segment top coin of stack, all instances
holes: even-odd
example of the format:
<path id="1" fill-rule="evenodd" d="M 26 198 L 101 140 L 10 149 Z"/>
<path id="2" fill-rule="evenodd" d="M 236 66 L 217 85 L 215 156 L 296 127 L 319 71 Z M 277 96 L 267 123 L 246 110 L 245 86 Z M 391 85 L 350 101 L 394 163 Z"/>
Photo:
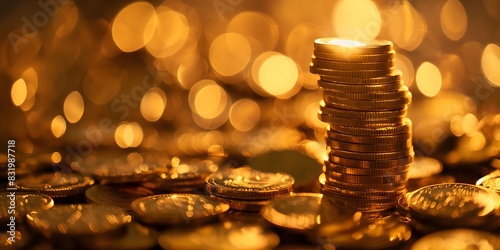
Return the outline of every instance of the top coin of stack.
<path id="1" fill-rule="evenodd" d="M 338 202 L 365 212 L 381 211 L 395 207 L 397 198 L 406 192 L 405 185 L 410 164 L 413 160 L 414 154 L 411 139 L 411 122 L 406 116 L 412 96 L 402 81 L 400 72 L 395 69 L 393 42 L 380 40 L 364 42 L 335 38 L 321 38 L 314 41 L 314 50 L 310 71 L 320 76 L 318 84 L 323 91 L 323 100 L 320 105 L 319 119 L 329 124 L 326 140 L 329 157 L 325 164 L 326 183 L 323 188 L 323 193 L 336 198 Z"/>

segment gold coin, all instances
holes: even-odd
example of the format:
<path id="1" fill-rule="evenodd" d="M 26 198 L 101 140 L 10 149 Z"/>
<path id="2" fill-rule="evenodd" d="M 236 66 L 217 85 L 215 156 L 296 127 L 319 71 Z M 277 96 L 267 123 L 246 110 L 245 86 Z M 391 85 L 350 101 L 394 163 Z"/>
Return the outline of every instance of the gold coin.
<path id="1" fill-rule="evenodd" d="M 275 173 L 271 172 L 263 172 L 252 169 L 249 167 L 242 167 L 234 169 L 229 169 L 217 172 L 209 176 L 206 180 L 207 184 L 206 189 L 212 195 L 228 198 L 246 200 L 261 200 L 270 199 L 290 194 L 294 182 L 294 178 L 288 174 L 279 172 Z"/>
<path id="2" fill-rule="evenodd" d="M 386 53 L 380 54 L 363 54 L 341 53 L 336 53 L 326 52 L 317 50 L 313 50 L 313 58 L 316 58 L 326 60 L 342 62 L 383 62 L 390 61 L 395 59 L 395 52 L 396 51 L 392 50 Z"/>
<path id="3" fill-rule="evenodd" d="M 409 134 L 409 138 L 411 138 L 412 124 L 410 119 L 406 118 L 402 125 L 395 126 L 391 127 L 379 128 L 368 128 L 352 127 L 333 124 L 328 124 L 328 134 L 333 133 L 337 133 L 337 132 L 345 134 L 363 136 L 371 137 L 372 136 L 387 136 L 403 134 Z M 352 141 L 347 141 L 350 142 Z"/>
<path id="4" fill-rule="evenodd" d="M 326 171 L 330 171 L 344 174 L 359 175 L 379 176 L 382 175 L 392 175 L 408 171 L 410 167 L 410 165 L 406 165 L 393 167 L 389 168 L 363 168 L 349 167 L 335 164 L 327 162 L 325 162 L 325 167 Z"/>
<path id="5" fill-rule="evenodd" d="M 398 70 L 396 70 L 392 73 L 387 75 L 376 77 L 365 78 L 357 77 L 345 77 L 339 76 L 319 75 L 322 82 L 338 83 L 343 84 L 348 84 L 355 85 L 353 84 L 362 85 L 368 85 L 373 84 L 377 85 L 386 84 L 396 84 L 402 81 L 401 72 Z"/>
<path id="6" fill-rule="evenodd" d="M 492 190 L 498 193 L 500 193 L 500 170 L 495 170 L 489 174 L 479 179 L 476 183 L 476 185 L 484 187 Z"/>
<path id="7" fill-rule="evenodd" d="M 370 198 L 370 197 L 385 198 L 392 196 L 399 196 L 406 193 L 406 189 L 405 188 L 390 190 L 369 190 L 371 189 L 363 190 L 354 190 L 344 189 L 329 185 L 325 185 L 327 186 L 323 187 L 322 192 L 326 194 L 326 193 L 337 194 L 341 196 L 343 195 L 351 197 Z"/>
<path id="8" fill-rule="evenodd" d="M 406 108 L 412 101 L 412 96 L 411 92 L 407 92 L 406 96 L 403 98 L 388 100 L 354 100 L 342 98 L 328 96 L 324 96 L 325 106 L 334 108 L 350 110 L 357 111 L 382 111 L 389 110 L 402 109 Z"/>
<path id="9" fill-rule="evenodd" d="M 378 54 L 387 53 L 393 50 L 393 44 L 391 41 L 383 40 L 361 41 L 331 37 L 324 38 L 319 38 L 314 41 L 314 49 L 317 51 L 322 51 L 326 52 L 342 54 L 346 53 L 351 54 Z"/>
<path id="10" fill-rule="evenodd" d="M 57 205 L 47 210 L 41 210 L 27 215 L 27 219 L 28 223 L 32 228 L 46 237 L 57 236 L 85 236 L 94 235 L 96 236 L 114 232 L 122 228 L 131 221 L 131 217 L 127 215 L 120 208 L 109 206 L 103 206 L 95 204 L 74 204 L 70 205 Z"/>
<path id="11" fill-rule="evenodd" d="M 320 111 L 323 113 L 334 116 L 339 117 L 358 119 L 378 119 L 385 118 L 402 117 L 406 116 L 408 109 L 406 108 L 401 109 L 397 110 L 383 111 L 376 112 L 370 111 L 362 111 L 354 112 L 349 110 L 345 110 L 327 107 L 320 105 Z"/>
<path id="12" fill-rule="evenodd" d="M 337 98 L 342 98 L 356 100 L 390 100 L 403 98 L 407 95 L 408 91 L 407 87 L 403 85 L 401 88 L 396 91 L 381 91 L 368 89 L 363 92 L 352 92 L 356 89 L 354 89 L 350 91 L 340 90 L 333 88 L 334 89 L 329 89 L 323 88 L 323 96 L 329 96 L 332 98 L 336 97 Z M 386 86 L 384 85 L 367 85 L 370 86 Z M 364 86 L 362 85 L 353 85 L 356 86 Z M 356 88 L 360 90 L 363 88 Z M 396 87 L 399 84 L 395 84 Z"/>
<path id="13" fill-rule="evenodd" d="M 409 156 L 414 154 L 413 147 L 407 147 L 409 148 L 404 148 L 397 151 L 389 152 L 378 152 L 372 153 L 358 152 L 354 152 L 336 149 L 332 149 L 328 154 L 336 156 L 350 159 L 369 160 L 375 161 L 380 160 L 388 160 L 397 159 Z"/>
<path id="14" fill-rule="evenodd" d="M 346 166 L 364 168 L 390 168 L 409 164 L 413 161 L 414 153 L 409 156 L 398 159 L 388 160 L 373 161 L 352 159 L 329 155 L 329 159 L 332 163 Z"/>
<path id="15" fill-rule="evenodd" d="M 334 83 L 318 80 L 318 85 L 323 89 L 324 95 L 328 95 L 329 92 L 339 91 L 340 92 L 353 93 L 368 94 L 366 93 L 382 94 L 386 94 L 392 92 L 404 91 L 408 90 L 404 88 L 405 86 L 402 81 L 391 84 L 368 84 L 370 85 L 352 84 Z M 406 96 L 406 92 L 405 92 L 402 97 Z M 348 99 L 350 97 L 342 97 Z"/>
<path id="16" fill-rule="evenodd" d="M 408 199 L 408 203 L 412 219 L 418 220 L 422 223 L 444 228 L 458 227 L 479 228 L 497 228 L 500 224 L 499 216 L 500 214 L 500 196 L 492 190 L 483 187 L 462 183 L 452 183 L 450 184 L 441 184 L 426 186 L 416 190 L 412 194 Z"/>
<path id="17" fill-rule="evenodd" d="M 312 60 L 313 65 L 318 66 L 316 67 L 338 70 L 378 70 L 382 69 L 395 67 L 395 61 L 392 60 L 376 62 L 366 62 L 338 61 L 326 60 L 313 57 Z"/>
<path id="18" fill-rule="evenodd" d="M 346 174 L 333 172 L 334 171 L 329 171 L 325 173 L 327 182 L 331 182 L 334 181 L 351 183 L 356 184 L 384 184 L 399 183 L 406 182 L 407 178 L 407 172 L 404 172 L 393 175 L 377 176 L 355 175 Z"/>
<path id="19" fill-rule="evenodd" d="M 52 198 L 46 195 L 40 194 L 36 194 L 20 192 L 16 192 L 12 193 L 8 192 L 2 192 L 0 195 L 0 222 L 9 221 L 11 216 L 15 216 L 17 222 L 22 222 L 25 220 L 25 216 L 31 212 L 41 210 L 45 210 L 50 208 L 55 204 Z"/>
<path id="20" fill-rule="evenodd" d="M 405 183 L 387 183 L 383 184 L 361 183 L 351 183 L 342 181 L 338 181 L 333 179 L 327 179 L 324 187 L 331 186 L 343 189 L 352 190 L 370 190 L 389 191 L 406 188 L 405 187 Z"/>
<path id="21" fill-rule="evenodd" d="M 327 138 L 335 140 L 340 141 L 351 143 L 372 144 L 384 144 L 399 143 L 406 142 L 412 138 L 412 133 L 404 133 L 392 135 L 370 136 L 364 135 L 358 136 L 349 134 L 345 134 L 341 132 L 333 131 L 329 130 L 327 133 Z"/>
<path id="22" fill-rule="evenodd" d="M 261 214 L 266 220 L 275 225 L 286 229 L 295 230 L 305 230 L 310 229 L 318 225 L 318 218 L 320 211 L 321 201 L 323 195 L 319 193 L 297 193 L 290 196 L 278 198 L 271 201 L 261 210 Z"/>
<path id="23" fill-rule="evenodd" d="M 146 224 L 157 225 L 188 225 L 186 226 L 197 225 L 210 221 L 214 219 L 220 214 L 225 212 L 229 209 L 229 205 L 207 196 L 194 194 L 160 194 L 136 199 L 131 203 L 131 207 L 138 219 Z"/>
<path id="24" fill-rule="evenodd" d="M 461 228 L 459 229 L 453 229 L 441 231 L 426 235 L 419 239 L 411 246 L 411 250 L 429 250 L 452 249 L 462 250 L 471 249 L 500 249 L 500 238 L 496 235 L 488 232 L 470 229 L 465 229 Z"/>
<path id="25" fill-rule="evenodd" d="M 354 152 L 370 153 L 381 152 L 392 152 L 407 148 L 412 147 L 412 140 L 403 141 L 403 142 L 384 144 L 364 144 L 345 142 L 335 140 L 326 138 L 327 152 L 331 152 L 334 149 L 349 151 Z M 418 170 L 413 170 L 416 171 Z"/>
<path id="26" fill-rule="evenodd" d="M 359 119 L 339 117 L 334 116 L 322 113 L 320 109 L 318 112 L 318 119 L 324 122 L 344 126 L 363 127 L 372 128 L 391 127 L 395 126 L 402 125 L 404 121 L 404 117 L 380 118 L 382 119 Z"/>
<path id="27" fill-rule="evenodd" d="M 92 178 L 74 173 L 53 172 L 55 173 L 48 173 L 30 176 L 22 178 L 16 181 L 15 186 L 18 190 L 22 191 L 38 193 L 47 195 L 53 198 L 66 197 L 82 193 L 95 182 Z"/>
<path id="28" fill-rule="evenodd" d="M 380 77 L 394 73 L 396 70 L 396 68 L 389 68 L 374 70 L 337 70 L 317 67 L 311 63 L 310 66 L 310 72 L 314 74 L 346 78 L 346 77 L 351 78 L 371 78 Z"/>

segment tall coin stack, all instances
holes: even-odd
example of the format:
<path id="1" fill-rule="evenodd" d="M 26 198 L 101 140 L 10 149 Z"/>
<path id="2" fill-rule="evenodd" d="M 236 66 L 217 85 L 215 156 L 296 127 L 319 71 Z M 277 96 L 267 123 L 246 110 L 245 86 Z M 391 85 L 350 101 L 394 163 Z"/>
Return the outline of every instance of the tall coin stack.
<path id="1" fill-rule="evenodd" d="M 400 72 L 395 69 L 395 52 L 391 41 L 376 40 L 365 42 L 335 38 L 321 38 L 314 41 L 314 51 L 310 71 L 321 76 L 317 83 L 323 92 L 323 100 L 318 111 L 319 119 L 329 124 L 326 139 L 328 158 L 324 165 L 326 181 L 321 191 L 335 202 L 363 212 L 377 212 L 394 208 L 399 197 L 406 193 L 405 185 L 410 164 L 413 160 L 414 155 L 411 138 L 411 122 L 406 116 L 412 95 L 402 81 Z"/>

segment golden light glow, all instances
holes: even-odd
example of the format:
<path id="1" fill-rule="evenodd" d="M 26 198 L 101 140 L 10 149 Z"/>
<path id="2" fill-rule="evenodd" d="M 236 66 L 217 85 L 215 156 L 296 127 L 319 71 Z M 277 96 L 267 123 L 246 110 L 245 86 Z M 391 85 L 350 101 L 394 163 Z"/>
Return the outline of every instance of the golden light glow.
<path id="1" fill-rule="evenodd" d="M 475 115 L 471 113 L 466 113 L 468 114 L 464 115 L 462 122 L 462 126 L 465 134 L 471 136 L 476 132 L 476 128 L 479 121 Z"/>
<path id="2" fill-rule="evenodd" d="M 228 97 L 224 89 L 211 80 L 203 80 L 194 85 L 189 94 L 190 105 L 193 112 L 205 119 L 213 119 L 219 116 L 223 112 L 226 107 L 228 103 Z"/>
<path id="3" fill-rule="evenodd" d="M 61 38 L 66 36 L 73 31 L 75 27 L 78 22 L 79 17 L 79 13 L 77 8 L 73 2 L 69 2 L 66 4 L 61 5 L 59 9 L 53 19 L 52 24 L 55 31 L 56 36 Z"/>
<path id="4" fill-rule="evenodd" d="M 416 82 L 417 86 L 421 93 L 428 97 L 433 97 L 437 95 L 440 90 L 442 85 L 442 81 L 441 74 L 438 68 L 433 64 L 429 62 L 425 62 L 420 65 L 417 71 L 416 76 Z"/>
<path id="5" fill-rule="evenodd" d="M 186 56 L 185 60 L 179 66 L 177 72 L 177 79 L 179 83 L 182 88 L 187 90 L 191 88 L 195 83 L 201 80 L 206 78 L 209 68 L 207 61 L 199 55 L 192 56 Z"/>
<path id="6" fill-rule="evenodd" d="M 66 98 L 63 105 L 63 109 L 66 120 L 70 123 L 74 123 L 78 122 L 81 118 L 84 112 L 84 103 L 83 99 L 81 95 L 78 91 L 72 91 Z"/>
<path id="7" fill-rule="evenodd" d="M 464 8 L 460 1 L 456 0 L 447 0 L 444 5 L 441 11 L 441 27 L 445 35 L 450 39 L 455 41 L 460 39 L 465 34 L 467 27 L 467 16 Z"/>
<path id="8" fill-rule="evenodd" d="M 116 128 L 115 133 L 115 141 L 119 147 L 123 148 L 138 147 L 141 143 L 143 139 L 143 131 L 141 126 L 136 122 L 133 122 L 129 123 L 125 122 L 123 123 L 122 123 Z"/>
<path id="9" fill-rule="evenodd" d="M 139 1 L 128 5 L 119 12 L 114 19 L 112 25 L 112 36 L 115 43 L 122 51 L 127 52 L 135 51 L 141 48 L 150 41 L 155 31 L 157 19 L 154 7 L 149 3 L 143 1 Z"/>
<path id="10" fill-rule="evenodd" d="M 500 1 L 494 0 L 483 0 L 484 7 L 485 9 L 491 17 L 498 19 L 500 19 Z"/>
<path id="11" fill-rule="evenodd" d="M 243 70 L 248 64 L 250 60 L 251 52 L 250 44 L 244 36 L 236 33 L 225 33 L 215 39 L 210 46 L 209 55 L 209 59 L 212 66 L 215 71 L 224 76 L 232 76 L 237 74 Z"/>
<path id="12" fill-rule="evenodd" d="M 60 115 L 54 117 L 51 123 L 51 130 L 53 135 L 57 138 L 61 137 L 65 132 L 66 130 L 66 122 L 64 118 Z"/>
<path id="13" fill-rule="evenodd" d="M 381 18 L 380 13 L 376 5 L 369 0 L 341 0 L 337 5 L 334 11 L 333 18 L 333 22 L 335 30 L 338 36 L 352 38 L 358 40 L 374 40 L 378 35 L 381 28 Z"/>
<path id="14" fill-rule="evenodd" d="M 492 85 L 496 86 L 500 86 L 500 46 L 493 44 L 488 44 L 485 48 L 482 55 L 481 62 L 481 67 L 484 75 Z"/>
<path id="15" fill-rule="evenodd" d="M 427 29 L 426 24 L 420 13 L 416 11 L 409 1 L 404 1 L 393 7 L 387 20 L 390 24 L 388 28 L 389 28 L 391 39 L 395 44 L 403 49 L 410 51 L 414 50 L 420 45 L 422 41 L 425 36 Z"/>
<path id="16" fill-rule="evenodd" d="M 259 105 L 254 101 L 250 99 L 241 99 L 233 104 L 230 110 L 229 119 L 234 128 L 240 131 L 249 131 L 255 127 L 260 119 L 261 113 Z"/>
<path id="17" fill-rule="evenodd" d="M 167 98 L 165 94 L 162 89 L 155 87 L 146 92 L 141 101 L 140 105 L 140 109 L 141 113 L 145 119 L 151 122 L 157 121 L 162 116 L 166 106 L 167 102 Z"/>
<path id="18" fill-rule="evenodd" d="M 11 98 L 15 106 L 21 106 L 24 102 L 26 100 L 27 94 L 27 87 L 25 81 L 21 78 L 20 78 L 12 85 L 11 92 Z"/>
<path id="19" fill-rule="evenodd" d="M 58 163 L 60 162 L 62 158 L 60 153 L 56 151 L 57 152 L 53 152 L 51 155 L 51 161 L 54 163 Z"/>
<path id="20" fill-rule="evenodd" d="M 233 18 L 232 18 L 227 27 L 227 32 L 232 32 L 240 34 L 249 39 L 253 39 L 260 44 L 263 50 L 273 50 L 278 42 L 279 34 L 278 27 L 274 20 L 269 16 L 263 13 L 257 12 L 243 12 L 238 14 Z"/>
<path id="21" fill-rule="evenodd" d="M 398 69 L 401 71 L 403 80 L 405 85 L 409 87 L 410 86 L 412 85 L 414 79 L 415 73 L 414 67 L 413 64 L 409 58 L 399 53 L 400 54 L 396 54 L 396 58 L 395 61 Z"/>
<path id="22" fill-rule="evenodd" d="M 37 73 L 33 67 L 29 67 L 31 68 L 26 69 L 21 76 L 21 77 L 24 81 L 25 82 L 27 91 L 25 101 L 21 104 L 20 108 L 24 111 L 28 111 L 33 107 L 35 100 L 35 94 L 38 87 L 38 77 Z"/>
<path id="23" fill-rule="evenodd" d="M 299 69 L 293 60 L 277 52 L 267 52 L 260 55 L 255 61 L 252 70 L 252 74 L 257 84 L 268 94 L 285 99 L 290 97 L 297 93 L 300 88 L 299 79 Z"/>
<path id="24" fill-rule="evenodd" d="M 146 45 L 146 49 L 154 56 L 158 58 L 162 58 L 173 55 L 175 53 L 184 45 L 188 37 L 189 31 L 189 25 L 185 16 L 164 6 L 157 7 L 157 21 L 156 28 L 152 37 Z"/>
<path id="25" fill-rule="evenodd" d="M 83 80 L 83 89 L 85 94 L 89 99 L 92 103 L 99 105 L 105 104 L 109 102 L 115 98 L 120 89 L 121 83 L 121 78 L 120 80 L 121 72 L 117 67 L 112 66 L 110 67 L 102 68 L 98 68 L 88 71 Z M 102 89 L 105 88 L 105 91 Z"/>

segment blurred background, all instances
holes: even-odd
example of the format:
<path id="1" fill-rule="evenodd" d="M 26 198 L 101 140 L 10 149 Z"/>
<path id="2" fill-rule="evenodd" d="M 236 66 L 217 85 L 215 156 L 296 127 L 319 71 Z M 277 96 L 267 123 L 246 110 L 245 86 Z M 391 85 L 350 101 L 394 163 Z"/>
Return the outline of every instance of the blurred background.
<path id="1" fill-rule="evenodd" d="M 396 51 L 396 63 L 414 96 L 409 115 L 413 122 L 414 147 L 417 154 L 438 157 L 450 166 L 488 161 L 496 167 L 500 136 L 500 95 L 497 90 L 500 85 L 500 0 L 465 1 L 451 0 L 422 1 L 384 0 L 324 0 L 302 1 L 297 0 L 123 1 L 97 1 L 41 0 L 37 1 L 3 1 L 1 5 L 0 46 L 1 140 L 16 139 L 17 154 L 30 156 L 43 155 L 46 160 L 55 164 L 69 165 L 101 150 L 110 150 L 122 153 L 149 151 L 160 152 L 171 157 L 233 156 L 247 159 L 272 151 L 295 151 L 321 162 L 325 152 L 324 139 L 326 125 L 317 119 L 318 104 L 322 97 L 316 83 L 318 77 L 308 72 L 315 38 L 335 36 L 354 38 L 359 40 L 386 39 L 393 41 Z"/>

